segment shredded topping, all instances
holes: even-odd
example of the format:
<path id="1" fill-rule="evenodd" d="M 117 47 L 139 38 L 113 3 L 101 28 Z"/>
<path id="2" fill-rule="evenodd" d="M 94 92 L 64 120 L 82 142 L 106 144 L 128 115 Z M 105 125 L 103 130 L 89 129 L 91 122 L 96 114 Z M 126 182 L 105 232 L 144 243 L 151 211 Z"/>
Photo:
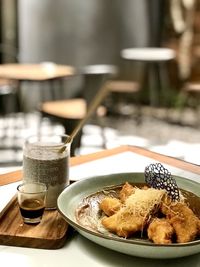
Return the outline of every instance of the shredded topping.
<path id="1" fill-rule="evenodd" d="M 139 216 L 144 217 L 148 216 L 151 212 L 159 206 L 163 197 L 165 193 L 165 190 L 160 190 L 152 188 L 146 189 L 147 190 L 136 188 L 134 194 L 130 195 L 126 200 L 124 207 L 120 210 L 122 213 L 127 212 L 133 215 L 134 216 Z"/>

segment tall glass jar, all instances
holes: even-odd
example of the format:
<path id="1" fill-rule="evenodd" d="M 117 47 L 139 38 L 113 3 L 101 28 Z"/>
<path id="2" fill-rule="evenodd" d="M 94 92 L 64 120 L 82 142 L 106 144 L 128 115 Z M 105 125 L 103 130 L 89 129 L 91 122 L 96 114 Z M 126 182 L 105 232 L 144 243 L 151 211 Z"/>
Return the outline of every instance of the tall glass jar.
<path id="1" fill-rule="evenodd" d="M 64 151 L 59 151 L 68 137 L 67 135 L 39 135 L 29 137 L 25 142 L 23 152 L 23 180 L 29 182 L 39 182 L 47 184 L 48 189 L 46 203 L 46 208 L 51 209 L 55 209 L 57 205 L 57 198 L 61 192 L 69 182 L 69 167 L 70 147 L 70 143 L 67 144 Z"/>

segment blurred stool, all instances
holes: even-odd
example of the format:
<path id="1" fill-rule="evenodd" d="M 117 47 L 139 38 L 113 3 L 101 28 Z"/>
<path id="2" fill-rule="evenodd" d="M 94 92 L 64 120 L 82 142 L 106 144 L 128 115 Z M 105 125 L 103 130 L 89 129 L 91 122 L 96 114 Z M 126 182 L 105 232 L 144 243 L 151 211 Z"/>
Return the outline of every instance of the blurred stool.
<path id="1" fill-rule="evenodd" d="M 85 100 L 80 98 L 75 98 L 77 99 L 72 99 L 53 101 L 45 102 L 41 104 L 40 111 L 41 111 L 43 116 L 48 116 L 53 122 L 60 123 L 64 128 L 66 134 L 71 134 L 71 133 L 76 126 L 79 120 L 80 120 L 85 116 L 86 112 L 86 104 Z M 74 156 L 76 148 L 79 148 L 80 146 L 82 132 L 80 131 L 76 137 L 73 141 L 71 147 L 71 155 Z"/>
<path id="2" fill-rule="evenodd" d="M 97 93 L 99 88 L 101 87 L 103 83 L 110 79 L 111 79 L 116 76 L 118 72 L 118 68 L 114 65 L 98 64 L 100 65 L 88 65 L 80 69 L 81 74 L 82 72 L 83 78 L 83 97 L 86 101 L 88 106 Z"/>
<path id="3" fill-rule="evenodd" d="M 4 116 L 9 113 L 16 112 L 20 111 L 19 110 L 19 99 L 18 90 L 17 90 L 19 86 L 18 82 L 11 79 L 6 79 L 2 77 L 0 79 L 0 114 Z M 0 53 L 1 63 L 16 62 L 18 61 L 17 49 L 14 47 L 6 44 L 0 43 Z"/>
<path id="4" fill-rule="evenodd" d="M 16 127 L 15 120 L 12 120 L 12 125 L 8 123 L 10 116 L 17 117 L 17 115 L 19 111 L 19 102 L 18 87 L 18 83 L 14 81 L 7 79 L 0 79 L 0 108 L 1 128 L 1 138 L 0 142 L 1 144 L 0 149 L 4 149 L 3 142 L 2 140 L 8 138 L 8 130 L 12 128 L 13 134 L 13 141 L 16 133 Z M 10 147 L 13 148 L 13 147 L 14 146 Z"/>
<path id="5" fill-rule="evenodd" d="M 193 102 L 191 103 L 190 103 L 196 114 L 196 126 L 200 127 L 200 119 L 199 121 L 200 113 L 200 82 L 186 82 L 183 87 L 182 91 L 184 95 L 184 106 L 186 106 L 186 102 L 187 103 L 191 101 Z"/>
<path id="6" fill-rule="evenodd" d="M 169 71 L 166 63 L 174 59 L 175 59 L 175 54 L 174 50 L 166 48 L 159 48 L 145 47 L 143 48 L 133 48 L 123 49 L 121 52 L 121 57 L 127 61 L 136 62 L 142 62 L 144 65 L 144 76 L 142 80 L 142 90 L 144 90 L 147 84 L 148 91 L 148 101 L 151 107 L 161 105 L 160 97 L 164 97 L 165 100 L 168 99 L 169 92 L 165 91 L 166 87 L 169 91 Z"/>
<path id="7" fill-rule="evenodd" d="M 4 116 L 9 113 L 14 113 L 19 111 L 19 101 L 17 91 L 18 83 L 14 81 L 6 79 L 0 79 L 0 114 Z"/>
<path id="8" fill-rule="evenodd" d="M 136 101 L 136 120 L 139 124 L 141 121 L 141 114 L 140 95 L 140 84 L 137 82 L 126 80 L 112 80 L 114 81 L 109 81 L 107 84 L 108 89 L 111 94 L 114 103 L 115 104 L 110 106 L 111 112 L 115 114 L 116 113 L 120 115 L 120 114 L 127 115 L 127 113 L 129 113 L 128 115 L 132 114 L 132 110 L 131 112 L 127 112 L 126 105 L 127 107 L 126 103 L 121 103 L 123 98 L 127 98 L 131 99 L 131 103 L 133 95 Z M 127 100 L 124 100 L 124 102 L 127 102 Z M 117 96 L 117 98 L 114 97 Z"/>
<path id="9" fill-rule="evenodd" d="M 112 79 L 116 77 L 118 73 L 118 69 L 119 68 L 114 65 L 106 64 L 97 64 L 93 65 L 88 65 L 83 67 L 80 71 L 83 75 L 83 97 L 86 101 L 87 109 L 99 90 L 105 82 Z M 107 112 L 107 110 L 104 103 L 100 103 L 102 104 L 97 108 L 96 112 L 93 116 L 95 123 L 100 126 L 102 141 L 102 147 L 106 149 L 106 138 L 104 132 L 104 127 L 105 129 L 104 122 L 104 118 Z M 108 96 L 108 94 L 105 99 L 101 102 L 105 102 Z"/>
<path id="10" fill-rule="evenodd" d="M 191 97 L 195 97 L 195 98 L 200 96 L 200 82 L 186 82 L 183 87 L 183 91 L 189 95 L 191 95 Z"/>
<path id="11" fill-rule="evenodd" d="M 20 109 L 19 89 L 19 85 L 18 81 L 10 79 L 4 78 L 3 73 L 0 73 L 0 117 L 1 121 L 0 138 L 0 148 L 2 155 L 2 160 L 0 163 L 9 165 L 9 164 L 14 165 L 19 163 L 17 157 L 18 159 L 18 153 L 21 149 L 18 144 L 17 140 L 18 136 L 18 127 L 20 127 L 18 124 L 18 116 Z M 7 44 L 0 43 L 0 53 L 1 65 L 4 63 L 18 62 L 18 51 L 16 47 L 11 46 Z M 13 154 L 13 159 L 9 157 L 7 159 L 6 155 L 11 154 L 9 153 Z"/>
<path id="12" fill-rule="evenodd" d="M 71 133 L 79 121 L 83 119 L 86 114 L 89 105 L 94 98 L 98 91 L 107 80 L 114 76 L 117 72 L 117 68 L 112 65 L 89 65 L 91 66 L 86 66 L 80 70 L 80 74 L 83 75 L 82 98 L 77 98 L 62 100 L 55 101 L 45 102 L 41 104 L 40 111 L 42 112 L 43 116 L 47 116 L 51 119 L 61 123 L 64 127 L 66 135 Z M 74 156 L 75 154 L 75 150 L 80 147 L 81 143 L 82 131 L 80 131 L 73 141 L 71 148 L 71 155 Z M 96 117 L 98 122 L 98 114 Z"/>

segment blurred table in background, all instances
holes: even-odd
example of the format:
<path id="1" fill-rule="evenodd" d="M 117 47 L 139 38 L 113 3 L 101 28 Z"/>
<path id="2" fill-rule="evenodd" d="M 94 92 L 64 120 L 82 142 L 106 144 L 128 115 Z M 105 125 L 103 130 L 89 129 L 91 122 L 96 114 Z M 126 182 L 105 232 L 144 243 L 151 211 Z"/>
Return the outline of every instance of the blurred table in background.
<path id="1" fill-rule="evenodd" d="M 48 62 L 44 63 L 36 64 L 22 64 L 18 63 L 10 64 L 4 64 L 0 65 L 0 79 L 6 79 L 12 82 L 17 82 L 16 94 L 13 96 L 17 100 L 18 106 L 17 111 L 5 113 L 0 118 L 0 150 L 4 153 L 1 159 L 0 164 L 20 164 L 22 145 L 24 140 L 28 134 L 33 134 L 37 131 L 41 131 L 43 128 L 42 123 L 39 116 L 37 116 L 37 126 L 34 121 L 27 121 L 31 118 L 25 112 L 25 105 L 28 100 L 23 97 L 22 90 L 22 82 L 30 82 L 31 84 L 26 86 L 28 90 L 28 98 L 31 102 L 34 98 L 34 93 L 35 85 L 39 86 L 39 102 L 43 102 L 45 90 L 47 88 L 51 98 L 55 99 L 56 95 L 62 95 L 64 85 L 63 83 L 65 78 L 71 77 L 77 73 L 73 67 L 66 65 L 59 65 Z M 4 106 L 6 106 L 6 110 L 8 110 L 12 104 L 6 100 L 3 100 Z M 28 125 L 31 124 L 37 127 L 29 131 Z"/>
<path id="2" fill-rule="evenodd" d="M 35 82 L 40 83 L 42 88 L 44 85 L 44 81 L 45 83 L 47 82 L 50 89 L 52 98 L 55 96 L 54 85 L 55 81 L 58 85 L 59 84 L 58 88 L 63 89 L 62 86 L 63 79 L 68 77 L 72 77 L 76 73 L 74 67 L 66 65 L 59 65 L 49 62 L 43 62 L 45 63 L 33 64 L 24 64 L 20 63 L 8 64 L 4 64 L 0 65 L 0 78 L 3 78 L 12 80 L 16 80 L 20 82 Z M 20 108 L 23 109 L 23 100 L 21 100 L 20 103 Z M 42 89 L 41 91 L 41 98 L 42 96 Z M 19 99 L 20 97 L 20 90 L 19 92 Z M 19 86 L 19 91 L 20 89 L 20 84 Z"/>

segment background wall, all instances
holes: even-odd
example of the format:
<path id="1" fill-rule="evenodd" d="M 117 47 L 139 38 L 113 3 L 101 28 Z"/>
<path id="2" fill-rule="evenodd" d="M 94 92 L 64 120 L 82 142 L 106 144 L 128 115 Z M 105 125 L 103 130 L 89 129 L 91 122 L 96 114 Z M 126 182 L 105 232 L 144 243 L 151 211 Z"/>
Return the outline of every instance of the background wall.
<path id="1" fill-rule="evenodd" d="M 56 0 L 58 1 L 50 0 L 19 0 L 19 43 L 21 54 L 20 56 L 22 61 L 32 62 L 45 61 L 54 61 L 58 63 L 69 64 L 80 66 L 88 64 L 105 63 L 114 63 L 118 62 L 119 54 L 120 49 L 124 47 L 141 46 L 147 45 L 148 39 L 147 19 L 146 0 L 126 0 L 122 1 L 118 0 Z"/>
<path id="2" fill-rule="evenodd" d="M 150 16 L 149 11 L 148 0 L 84 0 L 42 0 L 18 0 L 19 6 L 19 39 L 20 61 L 25 62 L 31 62 L 52 61 L 61 64 L 67 64 L 79 67 L 90 64 L 120 64 L 120 50 L 124 48 L 137 46 L 141 47 L 149 45 L 150 35 L 150 28 L 154 23 L 149 23 Z M 67 82 L 64 97 L 71 97 L 77 94 L 81 87 L 81 82 L 80 78 L 74 78 Z M 28 108 L 34 107 L 39 100 L 39 95 L 35 89 L 35 101 L 27 102 Z M 25 84 L 23 91 L 25 98 L 28 98 L 28 89 Z M 160 0 L 152 0 L 150 4 L 159 4 Z M 133 72 L 137 77 L 140 69 L 140 68 Z"/>

